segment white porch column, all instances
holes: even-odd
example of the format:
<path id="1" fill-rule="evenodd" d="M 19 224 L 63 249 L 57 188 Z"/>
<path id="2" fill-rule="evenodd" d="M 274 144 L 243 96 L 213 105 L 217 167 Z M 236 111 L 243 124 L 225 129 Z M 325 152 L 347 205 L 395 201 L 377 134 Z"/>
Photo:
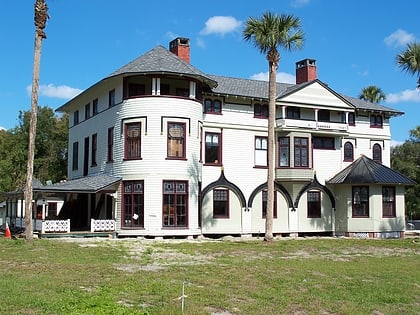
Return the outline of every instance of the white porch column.
<path id="1" fill-rule="evenodd" d="M 189 88 L 189 98 L 195 99 L 196 97 L 196 82 L 192 81 L 190 81 Z"/>
<path id="2" fill-rule="evenodd" d="M 286 116 L 286 112 L 287 106 L 286 105 L 282 105 L 282 118 L 284 119 L 288 118 Z"/>

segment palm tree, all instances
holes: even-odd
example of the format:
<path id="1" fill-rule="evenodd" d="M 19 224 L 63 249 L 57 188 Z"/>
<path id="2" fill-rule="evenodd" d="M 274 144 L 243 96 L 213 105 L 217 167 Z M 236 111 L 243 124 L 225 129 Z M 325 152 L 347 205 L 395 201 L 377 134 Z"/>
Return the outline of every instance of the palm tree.
<path id="1" fill-rule="evenodd" d="M 420 44 L 416 42 L 407 45 L 406 49 L 396 56 L 396 63 L 405 71 L 413 75 L 418 75 L 417 87 L 419 90 L 420 86 Z"/>
<path id="2" fill-rule="evenodd" d="M 36 29 L 35 34 L 34 59 L 33 66 L 32 88 L 31 101 L 31 109 L 29 133 L 28 158 L 27 167 L 27 171 L 25 191 L 25 237 L 27 241 L 33 241 L 32 211 L 33 183 L 33 170 L 35 145 L 36 127 L 37 123 L 38 101 L 39 77 L 40 60 L 42 41 L 46 36 L 44 29 L 46 25 L 46 22 L 49 17 L 47 11 L 48 11 L 48 7 L 44 0 L 36 0 L 34 7 L 34 21 Z"/>
<path id="3" fill-rule="evenodd" d="M 365 100 L 370 102 L 373 103 L 380 103 L 378 102 L 383 101 L 387 98 L 385 94 L 379 87 L 372 85 L 367 87 L 363 88 L 359 96 L 359 99 Z"/>
<path id="4" fill-rule="evenodd" d="M 271 241 L 273 237 L 272 229 L 273 223 L 274 191 L 275 159 L 274 149 L 275 133 L 276 93 L 276 75 L 278 66 L 280 59 L 280 54 L 277 48 L 280 47 L 288 51 L 303 47 L 304 36 L 299 18 L 292 15 L 276 15 L 269 12 L 265 12 L 261 19 L 251 17 L 247 20 L 243 35 L 245 41 L 252 42 L 256 48 L 259 48 L 261 53 L 266 55 L 269 67 L 269 89 L 268 93 L 269 101 L 268 136 L 268 163 L 267 184 L 268 188 L 267 197 L 267 205 L 264 241 Z"/>

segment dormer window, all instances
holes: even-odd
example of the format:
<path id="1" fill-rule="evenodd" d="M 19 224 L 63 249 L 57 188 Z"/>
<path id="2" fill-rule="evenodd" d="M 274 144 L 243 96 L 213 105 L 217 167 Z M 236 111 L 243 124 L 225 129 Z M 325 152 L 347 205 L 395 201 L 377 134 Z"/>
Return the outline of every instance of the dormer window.
<path id="1" fill-rule="evenodd" d="M 204 112 L 206 113 L 217 114 L 221 114 L 221 110 L 222 106 L 221 101 L 217 99 L 214 100 L 210 99 L 205 99 L 204 104 Z"/>
<path id="2" fill-rule="evenodd" d="M 268 118 L 268 106 L 267 104 L 263 104 L 258 103 L 254 104 L 254 117 L 257 118 Z"/>

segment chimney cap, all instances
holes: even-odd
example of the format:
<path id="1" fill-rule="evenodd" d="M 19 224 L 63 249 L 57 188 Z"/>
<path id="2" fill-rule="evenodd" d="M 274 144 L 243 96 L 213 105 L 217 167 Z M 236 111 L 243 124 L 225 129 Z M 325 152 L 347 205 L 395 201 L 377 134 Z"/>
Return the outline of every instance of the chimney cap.
<path id="1" fill-rule="evenodd" d="M 185 37 L 177 37 L 169 43 L 171 49 L 172 48 L 178 46 L 189 46 L 190 44 L 190 39 Z"/>
<path id="2" fill-rule="evenodd" d="M 297 69 L 300 68 L 307 66 L 316 66 L 316 59 L 313 59 L 307 58 L 305 59 L 304 59 L 300 61 L 296 62 L 296 67 Z"/>

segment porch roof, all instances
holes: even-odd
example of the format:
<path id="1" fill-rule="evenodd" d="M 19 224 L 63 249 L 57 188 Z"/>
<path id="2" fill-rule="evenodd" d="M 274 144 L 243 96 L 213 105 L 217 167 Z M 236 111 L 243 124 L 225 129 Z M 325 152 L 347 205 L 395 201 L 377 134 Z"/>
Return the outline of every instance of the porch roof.
<path id="1" fill-rule="evenodd" d="M 416 185 L 415 181 L 396 171 L 363 155 L 361 155 L 358 159 L 337 174 L 325 183 L 332 184 L 367 184 L 371 183 L 380 184 Z"/>
<path id="2" fill-rule="evenodd" d="M 39 192 L 52 192 L 56 193 L 58 192 L 67 193 L 65 192 L 74 193 L 96 193 L 103 190 L 116 190 L 116 187 L 112 186 L 116 184 L 121 181 L 121 178 L 104 174 L 99 174 L 66 181 L 64 181 L 50 185 L 47 185 L 34 188 L 34 191 Z"/>

